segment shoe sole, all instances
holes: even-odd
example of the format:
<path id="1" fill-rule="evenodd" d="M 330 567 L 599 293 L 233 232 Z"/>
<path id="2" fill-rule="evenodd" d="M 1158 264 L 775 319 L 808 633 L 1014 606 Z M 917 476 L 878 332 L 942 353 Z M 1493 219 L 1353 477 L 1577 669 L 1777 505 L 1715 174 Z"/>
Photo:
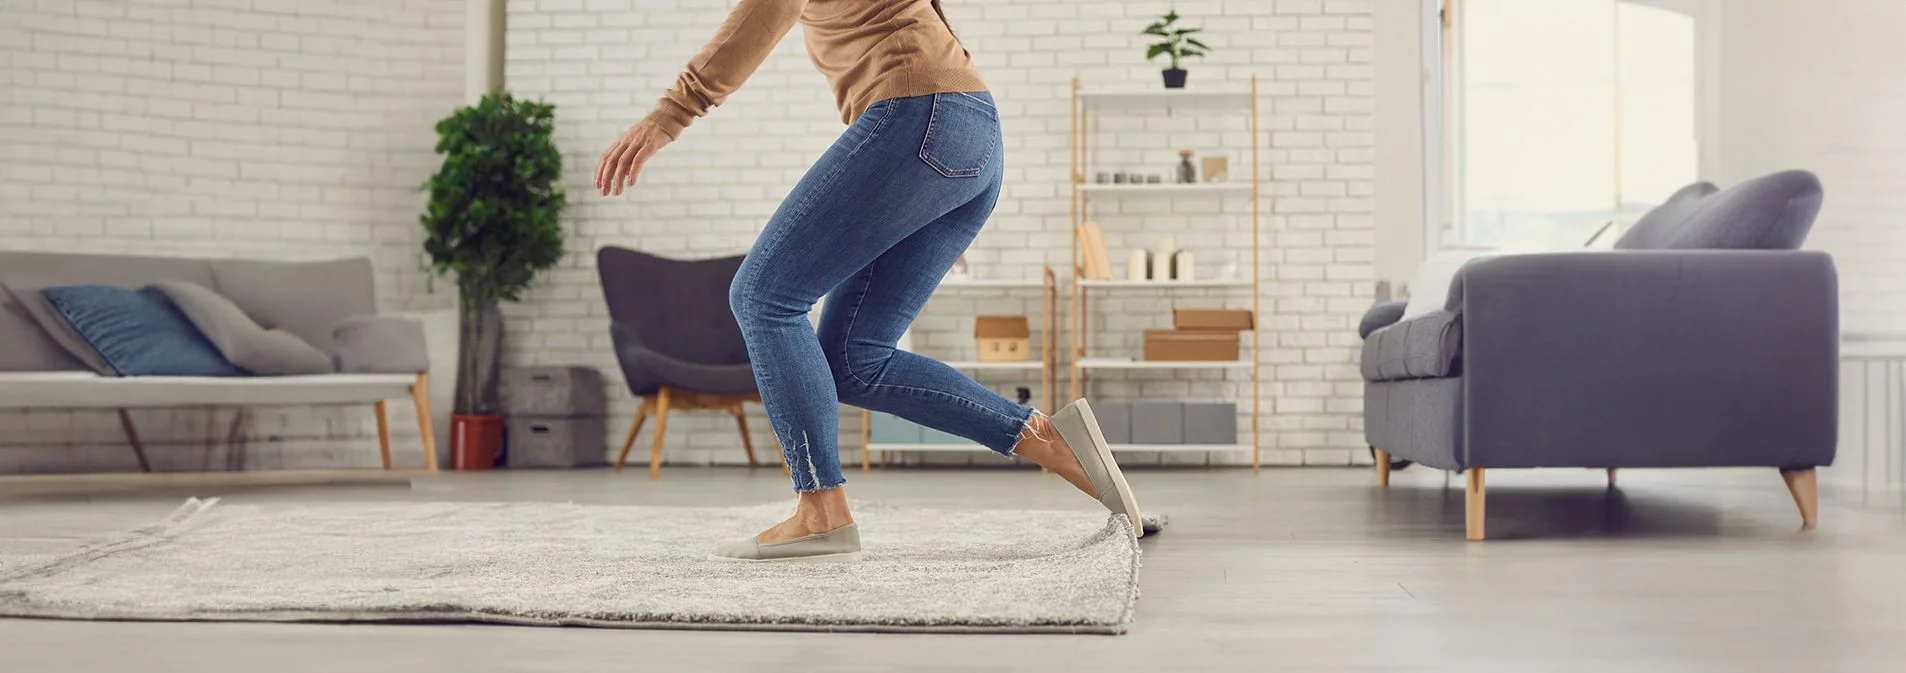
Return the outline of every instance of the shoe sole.
<path id="1" fill-rule="evenodd" d="M 709 556 L 709 560 L 740 563 L 846 563 L 861 562 L 863 558 L 862 552 L 856 552 L 760 559 L 747 559 L 714 555 Z"/>
<path id="2" fill-rule="evenodd" d="M 1104 438 L 1098 422 L 1088 402 L 1081 398 L 1070 407 L 1076 411 L 1077 419 L 1067 418 L 1064 410 L 1051 418 L 1055 427 L 1082 464 L 1090 457 L 1096 460 L 1100 469 L 1111 483 L 1107 485 L 1094 484 L 1095 489 L 1100 491 L 1100 502 L 1104 504 L 1107 486 L 1115 493 L 1117 500 L 1124 511 L 1111 511 L 1126 515 L 1136 538 L 1144 535 L 1140 511 L 1133 492 L 1118 466 L 1108 443 Z M 1091 447 L 1089 454 L 1080 450 L 1079 438 Z M 1067 428 L 1075 422 L 1081 427 Z M 1089 479 L 1092 473 L 1088 466 L 1087 473 Z M 1075 437 L 1081 432 L 1085 437 Z"/>

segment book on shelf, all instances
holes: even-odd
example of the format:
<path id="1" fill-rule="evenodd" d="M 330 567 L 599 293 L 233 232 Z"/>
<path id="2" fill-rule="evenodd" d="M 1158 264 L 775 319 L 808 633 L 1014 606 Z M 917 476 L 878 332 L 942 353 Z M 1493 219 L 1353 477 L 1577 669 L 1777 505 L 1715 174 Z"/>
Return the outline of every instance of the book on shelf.
<path id="1" fill-rule="evenodd" d="M 1092 280 L 1111 280 L 1113 276 L 1112 265 L 1102 229 L 1096 222 L 1084 221 L 1079 226 L 1078 234 L 1082 250 L 1084 278 Z"/>

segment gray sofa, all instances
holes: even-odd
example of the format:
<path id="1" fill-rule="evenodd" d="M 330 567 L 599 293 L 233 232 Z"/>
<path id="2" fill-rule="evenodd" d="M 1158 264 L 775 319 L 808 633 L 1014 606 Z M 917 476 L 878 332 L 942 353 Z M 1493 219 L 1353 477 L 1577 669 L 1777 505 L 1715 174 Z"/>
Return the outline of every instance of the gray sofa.
<path id="1" fill-rule="evenodd" d="M 1468 539 L 1484 538 L 1485 469 L 1583 467 L 1613 469 L 1627 467 L 1766 467 L 1781 470 L 1808 528 L 1815 524 L 1815 468 L 1833 463 L 1837 426 L 1837 293 L 1834 261 L 1824 253 L 1799 250 L 1822 201 L 1820 182 L 1808 172 L 1790 171 L 1757 178 L 1720 191 L 1705 183 L 1690 186 L 1642 218 L 1611 250 L 1500 256 L 1472 260 L 1456 273 L 1442 310 L 1403 319 L 1400 304 L 1378 304 L 1362 323 L 1365 435 L 1375 450 L 1380 484 L 1387 486 L 1392 457 L 1467 474 Z"/>
<path id="2" fill-rule="evenodd" d="M 376 317 L 373 269 L 368 259 L 275 262 L 233 259 L 199 259 L 0 251 L 0 380 L 0 409 L 87 408 L 118 409 L 125 434 L 143 469 L 151 471 L 126 409 L 141 407 L 372 404 L 377 415 L 384 468 L 392 467 L 385 400 L 411 398 L 417 410 L 426 468 L 434 470 L 437 460 L 429 414 L 428 363 L 421 325 L 414 321 Z M 237 307 L 231 314 L 250 332 L 221 334 L 209 329 L 185 303 L 174 300 L 222 354 L 256 353 L 258 343 L 294 346 L 312 354 L 297 375 L 200 376 L 120 376 L 97 360 L 57 314 L 50 320 L 38 304 L 43 288 L 86 285 L 142 288 L 193 284 Z"/>

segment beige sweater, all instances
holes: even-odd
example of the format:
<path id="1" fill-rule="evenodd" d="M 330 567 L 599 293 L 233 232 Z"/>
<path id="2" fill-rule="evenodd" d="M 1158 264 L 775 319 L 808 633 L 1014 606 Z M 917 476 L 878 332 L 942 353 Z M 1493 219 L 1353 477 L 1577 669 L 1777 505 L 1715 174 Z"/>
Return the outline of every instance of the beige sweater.
<path id="1" fill-rule="evenodd" d="M 938 0 L 741 0 L 711 40 L 691 61 L 648 118 L 672 137 L 731 95 L 756 69 L 797 20 L 803 24 L 806 45 L 812 61 L 830 82 L 844 123 L 851 123 L 871 104 L 884 99 L 948 92 L 986 90 L 985 84 L 946 21 Z"/>

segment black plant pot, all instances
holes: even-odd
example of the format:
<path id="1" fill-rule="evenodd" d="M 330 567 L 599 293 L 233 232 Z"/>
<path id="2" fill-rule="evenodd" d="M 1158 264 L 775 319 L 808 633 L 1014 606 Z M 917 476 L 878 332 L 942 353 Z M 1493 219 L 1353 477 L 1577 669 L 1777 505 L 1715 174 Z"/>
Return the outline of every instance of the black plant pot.
<path id="1" fill-rule="evenodd" d="M 1167 69 L 1162 71 L 1164 86 L 1168 89 L 1180 89 L 1184 88 L 1188 71 L 1177 68 Z"/>

